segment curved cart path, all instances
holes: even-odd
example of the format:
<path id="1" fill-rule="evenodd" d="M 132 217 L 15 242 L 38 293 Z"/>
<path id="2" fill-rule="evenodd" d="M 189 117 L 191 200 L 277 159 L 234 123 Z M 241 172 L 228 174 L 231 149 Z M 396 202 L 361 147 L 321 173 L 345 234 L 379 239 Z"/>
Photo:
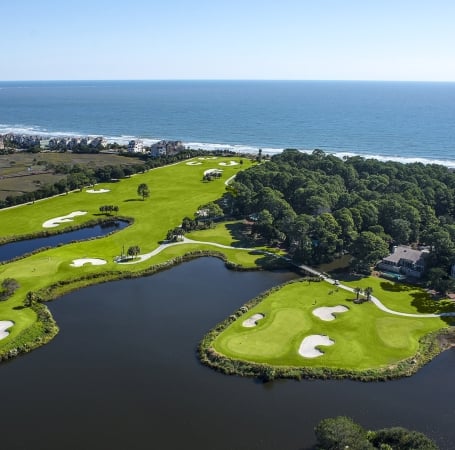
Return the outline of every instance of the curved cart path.
<path id="1" fill-rule="evenodd" d="M 116 261 L 122 264 L 136 264 L 147 260 L 169 247 L 177 245 L 190 244 L 200 244 L 209 245 L 220 248 L 248 251 L 254 251 L 275 256 L 289 260 L 289 258 L 278 256 L 272 253 L 252 248 L 234 247 L 213 242 L 203 241 L 197 241 L 183 237 L 182 241 L 168 243 L 164 243 L 151 252 L 141 255 L 130 261 L 121 262 L 117 260 Z M 420 314 L 406 313 L 392 310 L 387 307 L 377 298 L 373 296 L 370 296 L 372 303 L 381 310 L 387 313 L 399 316 L 421 318 L 435 318 L 455 316 L 455 312 L 442 313 L 436 314 Z M 316 276 L 320 277 L 326 282 L 332 285 L 335 285 L 335 279 L 329 278 L 325 276 L 320 272 L 306 265 L 299 265 L 298 267 Z M 341 284 L 336 284 L 337 287 L 353 293 L 355 293 L 354 288 Z"/>

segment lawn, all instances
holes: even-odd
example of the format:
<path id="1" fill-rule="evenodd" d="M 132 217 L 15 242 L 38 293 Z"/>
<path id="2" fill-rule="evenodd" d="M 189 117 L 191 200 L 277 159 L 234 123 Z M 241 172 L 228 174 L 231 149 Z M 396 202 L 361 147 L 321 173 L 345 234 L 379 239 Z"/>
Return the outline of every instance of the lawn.
<path id="1" fill-rule="evenodd" d="M 353 302 L 355 295 L 341 289 L 334 290 L 332 286 L 324 282 L 311 282 L 301 281 L 286 285 L 270 294 L 259 304 L 235 321 L 216 338 L 212 344 L 216 351 L 230 358 L 279 366 L 308 367 L 321 367 L 334 369 L 355 370 L 377 369 L 389 366 L 414 355 L 418 348 L 418 342 L 421 337 L 433 331 L 446 327 L 446 323 L 438 318 L 432 319 L 398 317 L 382 312 L 370 302 L 359 304 Z M 303 339 L 311 335 L 328 335 L 335 345 L 319 347 L 324 355 L 314 358 L 305 358 L 298 353 L 299 347 Z M 349 308 L 347 312 L 337 314 L 334 321 L 324 321 L 311 313 L 316 307 L 331 307 L 341 305 Z M 245 328 L 242 321 L 258 313 L 265 315 L 253 328 Z"/>
<path id="2" fill-rule="evenodd" d="M 426 291 L 416 286 L 398 282 L 396 283 L 386 279 L 377 277 L 365 277 L 356 281 L 344 282 L 343 283 L 354 288 L 359 287 L 363 289 L 367 287 L 372 287 L 373 291 L 372 295 L 378 297 L 384 305 L 393 310 L 401 312 L 417 314 L 451 312 L 455 311 L 455 304 L 452 300 L 444 299 L 436 300 Z"/>
<path id="3" fill-rule="evenodd" d="M 139 245 L 141 254 L 153 251 L 165 237 L 168 230 L 177 227 L 185 216 L 192 217 L 200 205 L 215 200 L 225 192 L 225 180 L 252 163 L 244 158 L 242 165 L 222 166 L 218 164 L 225 159 L 208 160 L 201 158 L 195 158 L 196 165 L 189 165 L 184 162 L 152 170 L 115 183 L 98 184 L 94 189 L 109 189 L 105 194 L 90 194 L 84 190 L 9 209 L 0 210 L 0 238 L 10 239 L 43 231 L 43 223 L 49 219 L 67 215 L 75 211 L 87 211 L 85 215 L 74 217 L 72 221 L 47 230 L 60 230 L 101 217 L 98 207 L 108 204 L 119 206 L 119 215 L 133 219 L 132 225 L 118 232 L 103 238 L 70 244 L 44 251 L 16 261 L 0 265 L 0 281 L 6 278 L 13 278 L 18 281 L 20 287 L 11 298 L 0 303 L 0 320 L 11 320 L 16 323 L 10 330 L 10 336 L 0 341 L 0 351 L 36 321 L 36 314 L 30 309 L 13 309 L 21 307 L 28 291 L 36 291 L 58 282 L 71 280 L 82 276 L 112 271 L 137 272 L 195 250 L 215 250 L 225 254 L 233 263 L 253 267 L 264 256 L 245 251 L 221 249 L 206 245 L 185 245 L 172 247 L 144 262 L 132 265 L 121 265 L 114 262 L 114 258 L 121 254 L 122 248 Z M 102 258 L 108 262 L 102 266 L 85 265 L 79 268 L 69 266 L 75 258 Z M 223 168 L 223 177 L 210 182 L 202 182 L 204 171 L 212 168 Z M 144 182 L 150 187 L 151 195 L 143 201 L 137 194 L 137 186 Z M 238 161 L 239 157 L 228 159 Z"/>
<path id="4" fill-rule="evenodd" d="M 107 189 L 108 193 L 90 194 L 86 189 L 10 209 L 0 210 L 0 239 L 11 240 L 47 230 L 62 230 L 103 217 L 98 209 L 103 205 L 119 206 L 119 216 L 130 218 L 132 223 L 129 227 L 103 238 L 69 244 L 37 253 L 16 261 L 0 265 L 0 281 L 10 277 L 18 281 L 19 287 L 12 297 L 0 303 L 0 320 L 14 321 L 9 336 L 0 341 L 0 356 L 10 350 L 37 347 L 42 341 L 44 327 L 40 327 L 35 310 L 23 306 L 27 292 L 45 290 L 52 285 L 58 286 L 58 293 L 97 282 L 94 276 L 102 276 L 105 280 L 128 275 L 138 275 L 151 267 L 166 263 L 191 252 L 206 251 L 221 253 L 229 262 L 248 268 L 258 268 L 280 260 L 275 256 L 241 248 L 221 248 L 207 244 L 181 244 L 169 247 L 145 261 L 135 264 L 122 265 L 114 261 L 129 246 L 138 246 L 141 254 L 152 252 L 160 245 L 169 230 L 179 226 L 185 216 L 192 217 L 199 206 L 221 197 L 226 188 L 225 181 L 239 171 L 250 166 L 253 162 L 244 159 L 243 164 L 221 166 L 222 159 L 195 159 L 156 169 L 117 182 L 96 185 L 95 190 Z M 417 351 L 419 337 L 447 326 L 442 320 L 398 317 L 380 311 L 371 303 L 353 304 L 353 296 L 340 288 L 337 292 L 325 282 L 315 283 L 299 282 L 285 286 L 270 295 L 245 316 L 237 320 L 216 338 L 213 344 L 217 351 L 231 358 L 280 366 L 341 368 L 359 370 L 386 366 L 411 356 Z M 407 312 L 423 312 L 453 309 L 453 304 L 435 303 L 424 291 L 384 280 L 370 278 L 353 282 L 352 286 L 373 287 L 373 294 L 391 309 Z M 237 247 L 257 247 L 249 234 L 248 228 L 242 221 L 218 223 L 216 228 L 189 233 L 190 239 Z M 336 343 L 323 349 L 325 355 L 312 359 L 304 358 L 297 353 L 304 337 L 312 334 L 328 335 Z M 350 311 L 340 314 L 333 322 L 325 322 L 311 314 L 316 306 L 346 305 Z M 76 211 L 87 212 L 55 228 L 43 229 L 43 223 L 50 219 L 67 215 Z M 69 265 L 78 258 L 99 258 L 107 261 L 103 266 L 86 265 L 76 268 Z M 242 327 L 243 320 L 256 313 L 266 314 L 253 329 Z M 202 181 L 205 170 L 223 169 L 223 177 L 211 181 Z M 142 183 L 149 185 L 151 196 L 143 200 L 137 193 L 137 186 Z M 280 254 L 279 250 L 261 246 L 262 250 Z M 228 158 L 236 162 L 240 158 Z"/>

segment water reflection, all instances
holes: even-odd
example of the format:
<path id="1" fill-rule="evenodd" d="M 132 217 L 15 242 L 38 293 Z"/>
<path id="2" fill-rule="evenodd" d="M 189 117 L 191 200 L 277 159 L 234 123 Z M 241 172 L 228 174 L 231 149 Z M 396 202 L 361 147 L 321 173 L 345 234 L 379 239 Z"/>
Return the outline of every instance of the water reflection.
<path id="1" fill-rule="evenodd" d="M 296 276 L 290 273 L 236 272 L 226 270 L 220 261 L 205 257 L 148 278 L 114 282 L 91 287 L 65 296 L 50 306 L 62 330 L 51 344 L 0 367 L 0 383 L 8 388 L 2 390 L 0 417 L 2 424 L 2 444 L 9 449 L 37 448 L 54 449 L 208 449 L 306 449 L 314 443 L 313 428 L 321 418 L 348 414 L 364 426 L 371 429 L 399 425 L 420 430 L 435 438 L 444 450 L 454 448 L 455 434 L 453 422 L 455 386 L 453 382 L 455 351 L 446 352 L 412 378 L 383 383 L 366 383 L 347 381 L 280 381 L 264 384 L 251 379 L 223 375 L 199 364 L 195 352 L 198 341 L 208 329 L 258 293 Z"/>

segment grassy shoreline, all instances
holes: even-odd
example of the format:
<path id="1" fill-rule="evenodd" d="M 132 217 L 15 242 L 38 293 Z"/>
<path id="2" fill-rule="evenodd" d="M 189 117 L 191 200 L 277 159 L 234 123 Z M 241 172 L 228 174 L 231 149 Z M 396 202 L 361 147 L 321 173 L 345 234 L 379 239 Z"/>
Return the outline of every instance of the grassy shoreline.
<path id="1" fill-rule="evenodd" d="M 10 335 L 0 341 L 0 361 L 25 353 L 50 341 L 58 333 L 58 327 L 45 303 L 77 289 L 109 281 L 146 276 L 198 257 L 215 257 L 224 261 L 227 268 L 235 270 L 257 270 L 283 267 L 287 263 L 280 257 L 281 251 L 277 249 L 253 248 L 238 221 L 228 221 L 208 230 L 191 232 L 191 239 L 210 242 L 185 243 L 162 249 L 160 253 L 154 253 L 168 230 L 177 227 L 185 216 L 192 217 L 199 206 L 220 198 L 225 190 L 225 180 L 235 176 L 236 172 L 250 166 L 253 162 L 230 156 L 234 164 L 222 165 L 223 158 L 193 158 L 191 165 L 184 161 L 147 172 L 114 184 L 99 184 L 97 188 L 109 188 L 106 194 L 95 195 L 80 191 L 49 199 L 45 202 L 0 211 L 2 242 L 12 241 L 40 235 L 56 234 L 119 218 L 130 222 L 130 226 L 102 237 L 66 244 L 57 248 L 41 249 L 0 264 L 0 280 L 9 278 L 17 280 L 19 287 L 6 301 L 0 302 L 0 320 L 11 320 L 15 325 L 9 329 Z M 271 292 L 278 293 L 295 283 L 289 283 L 273 289 L 269 292 L 249 302 L 206 335 L 199 346 L 199 356 L 202 362 L 220 371 L 269 379 L 280 377 L 300 378 L 304 377 L 323 378 L 386 379 L 413 373 L 445 347 L 436 338 L 448 324 L 433 322 L 432 326 L 426 328 L 411 324 L 410 329 L 413 336 L 419 334 L 419 342 L 412 342 L 415 354 L 394 362 L 394 367 L 360 371 L 349 368 L 311 366 L 297 367 L 275 357 L 261 356 L 262 360 L 248 362 L 248 358 L 240 358 L 235 355 L 225 355 L 211 344 L 241 316 L 265 300 Z M 132 264 L 117 264 L 116 259 L 122 250 L 133 244 L 139 246 L 142 254 L 154 254 L 149 259 Z M 73 221 L 59 225 L 58 229 L 43 230 L 43 223 L 53 217 L 65 216 L 73 211 L 84 211 L 86 215 L 74 217 Z M 99 258 L 107 262 L 102 266 L 86 265 L 76 268 L 71 266 L 74 259 Z M 100 217 L 99 207 L 104 204 L 120 205 L 119 216 Z M 223 178 L 209 182 L 203 179 L 204 172 L 219 166 L 223 167 Z M 144 182 L 151 186 L 151 198 L 144 200 L 137 195 L 137 185 Z M 214 249 L 211 242 L 232 247 Z M 377 318 L 381 314 L 371 308 L 370 315 Z M 409 311 L 415 311 L 415 305 L 407 305 Z M 388 298 L 392 306 L 400 304 Z M 22 213 L 26 208 L 27 221 Z M 263 323 L 257 330 L 266 328 Z M 397 343 L 402 353 L 402 343 Z M 445 341 L 451 342 L 451 334 Z"/>
<path id="2" fill-rule="evenodd" d="M 424 335 L 419 338 L 416 351 L 412 355 L 382 367 L 370 368 L 356 370 L 352 368 L 332 367 L 326 366 L 322 363 L 313 367 L 309 365 L 300 366 L 290 365 L 279 365 L 232 357 L 222 353 L 216 348 L 216 341 L 230 326 L 257 311 L 257 307 L 270 296 L 287 286 L 299 283 L 302 280 L 294 280 L 280 286 L 274 287 L 249 301 L 224 320 L 216 325 L 203 337 L 198 346 L 198 355 L 201 363 L 225 374 L 259 378 L 265 381 L 281 378 L 286 378 L 299 380 L 304 379 L 349 379 L 361 381 L 382 381 L 411 376 L 426 364 L 443 351 L 455 346 L 455 327 L 442 327 Z"/>

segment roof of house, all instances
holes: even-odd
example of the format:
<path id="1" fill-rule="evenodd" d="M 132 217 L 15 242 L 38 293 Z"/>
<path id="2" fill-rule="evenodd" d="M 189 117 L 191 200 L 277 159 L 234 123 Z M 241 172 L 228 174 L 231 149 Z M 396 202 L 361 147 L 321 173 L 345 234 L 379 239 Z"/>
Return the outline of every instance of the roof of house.
<path id="1" fill-rule="evenodd" d="M 427 251 L 416 250 L 406 246 L 397 246 L 392 253 L 388 256 L 384 258 L 385 261 L 389 261 L 394 263 L 398 263 L 402 259 L 409 260 L 415 264 L 421 261 L 423 264 L 423 260 L 428 253 Z"/>

